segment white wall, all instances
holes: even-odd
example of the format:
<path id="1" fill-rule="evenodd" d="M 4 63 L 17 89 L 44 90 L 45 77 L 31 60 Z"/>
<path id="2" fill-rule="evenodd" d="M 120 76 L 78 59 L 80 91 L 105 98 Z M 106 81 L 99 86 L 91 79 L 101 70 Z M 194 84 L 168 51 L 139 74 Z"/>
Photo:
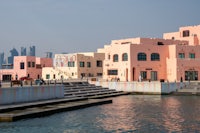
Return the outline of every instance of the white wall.
<path id="1" fill-rule="evenodd" d="M 114 89 L 118 91 L 133 92 L 149 93 L 152 94 L 162 94 L 166 93 L 167 94 L 175 91 L 183 86 L 183 84 L 179 83 L 164 82 L 106 82 L 100 81 L 94 82 L 90 81 L 91 84 L 94 84 L 98 86 L 106 87 L 110 89 Z"/>
<path id="2" fill-rule="evenodd" d="M 5 104 L 10 104 L 24 102 L 30 102 L 34 101 L 50 99 L 63 98 L 64 96 L 64 87 L 61 85 L 58 85 L 54 86 L 36 86 L 22 87 L 4 88 L 0 88 L 0 105 Z"/>

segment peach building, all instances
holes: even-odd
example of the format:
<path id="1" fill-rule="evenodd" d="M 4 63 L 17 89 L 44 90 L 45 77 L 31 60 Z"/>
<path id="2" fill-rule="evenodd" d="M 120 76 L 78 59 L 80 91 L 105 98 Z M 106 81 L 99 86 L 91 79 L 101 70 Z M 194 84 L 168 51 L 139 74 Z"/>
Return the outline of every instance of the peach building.
<path id="1" fill-rule="evenodd" d="M 103 61 L 105 57 L 104 58 L 104 53 L 87 52 L 85 53 L 81 53 L 63 54 L 55 54 L 54 63 L 54 67 L 48 67 L 43 69 L 42 74 L 43 79 L 47 80 L 47 79 L 51 80 L 55 79 L 58 80 L 63 79 L 67 79 L 71 78 L 74 79 L 88 77 L 94 77 L 98 76 L 102 77 L 103 69 Z"/>
<path id="2" fill-rule="evenodd" d="M 52 67 L 53 63 L 53 62 L 52 58 L 43 58 L 32 56 L 15 56 L 14 58 L 14 62 L 12 67 L 8 69 L 5 68 L 0 70 L 0 72 L 1 80 L 6 81 L 8 81 L 12 79 L 18 79 L 25 76 L 35 79 L 41 78 L 42 76 L 42 68 L 45 67 Z"/>
<path id="3" fill-rule="evenodd" d="M 105 45 L 103 49 L 98 49 L 98 52 L 102 52 L 105 53 L 105 57 L 103 69 L 103 78 L 106 80 L 112 80 L 117 79 L 121 81 L 135 81 L 142 80 L 155 81 L 159 80 L 166 81 L 171 81 L 190 80 L 199 80 L 200 70 L 200 47 L 199 43 L 200 31 L 200 26 L 191 26 L 189 27 L 180 27 L 179 32 L 167 33 L 164 34 L 164 39 L 152 38 L 134 38 L 117 40 L 113 40 L 110 45 Z"/>

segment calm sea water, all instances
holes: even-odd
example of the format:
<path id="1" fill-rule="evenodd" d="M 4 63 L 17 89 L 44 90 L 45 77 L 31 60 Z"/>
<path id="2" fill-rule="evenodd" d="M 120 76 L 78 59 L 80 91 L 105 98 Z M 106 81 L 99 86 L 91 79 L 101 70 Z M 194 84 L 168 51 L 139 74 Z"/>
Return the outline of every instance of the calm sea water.
<path id="1" fill-rule="evenodd" d="M 11 123 L 0 123 L 0 133 L 97 133 L 134 132 L 154 133 L 159 132 L 186 132 L 184 133 L 193 132 L 200 132 L 200 97 L 196 96 L 168 96 L 146 95 L 130 95 L 128 96 L 122 96 L 113 98 L 113 103 L 111 104 L 102 105 L 78 110 L 55 114 L 50 116 L 40 118 L 28 119 L 15 122 Z"/>

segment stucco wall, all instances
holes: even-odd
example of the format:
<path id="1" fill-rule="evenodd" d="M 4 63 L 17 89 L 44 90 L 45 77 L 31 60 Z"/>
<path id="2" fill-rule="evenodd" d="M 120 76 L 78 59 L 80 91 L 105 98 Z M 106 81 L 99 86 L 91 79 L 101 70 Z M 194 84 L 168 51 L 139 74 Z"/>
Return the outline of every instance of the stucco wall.
<path id="1" fill-rule="evenodd" d="M 172 83 L 168 82 L 104 82 L 100 81 L 94 82 L 95 81 L 90 81 L 91 84 L 94 84 L 98 86 L 106 87 L 110 89 L 114 89 L 118 91 L 133 92 L 147 93 L 152 94 L 167 94 L 175 91 L 185 85 L 183 83 L 175 82 Z"/>

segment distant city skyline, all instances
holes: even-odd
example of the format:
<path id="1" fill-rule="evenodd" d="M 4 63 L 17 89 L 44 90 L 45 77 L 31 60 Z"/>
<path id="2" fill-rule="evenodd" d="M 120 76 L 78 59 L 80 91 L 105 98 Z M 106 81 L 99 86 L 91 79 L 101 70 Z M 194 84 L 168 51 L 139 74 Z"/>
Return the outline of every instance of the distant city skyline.
<path id="1" fill-rule="evenodd" d="M 151 37 L 162 38 L 162 33 L 177 31 L 180 26 L 200 25 L 200 20 L 199 16 L 200 8 L 199 9 L 200 2 L 199 0 L 185 1 L 180 0 L 172 1 L 173 0 L 166 1 L 162 0 L 158 1 L 140 0 L 94 0 L 86 0 L 82 1 L 80 0 L 74 1 L 70 0 L 66 1 L 48 0 L 36 0 L 32 1 L 20 0 L 15 1 L 9 0 L 2 0 L 0 3 L 0 17 L 2 18 L 0 22 L 0 44 L 1 46 L 0 53 L 4 53 L 8 55 L 10 49 L 15 48 L 19 51 L 20 47 L 19 46 L 29 47 L 31 44 L 37 47 L 36 55 L 38 56 L 45 57 L 45 53 L 50 50 L 54 54 L 80 52 L 95 52 L 98 48 L 102 48 L 105 44 L 109 44 L 111 40 L 136 37 Z"/>

